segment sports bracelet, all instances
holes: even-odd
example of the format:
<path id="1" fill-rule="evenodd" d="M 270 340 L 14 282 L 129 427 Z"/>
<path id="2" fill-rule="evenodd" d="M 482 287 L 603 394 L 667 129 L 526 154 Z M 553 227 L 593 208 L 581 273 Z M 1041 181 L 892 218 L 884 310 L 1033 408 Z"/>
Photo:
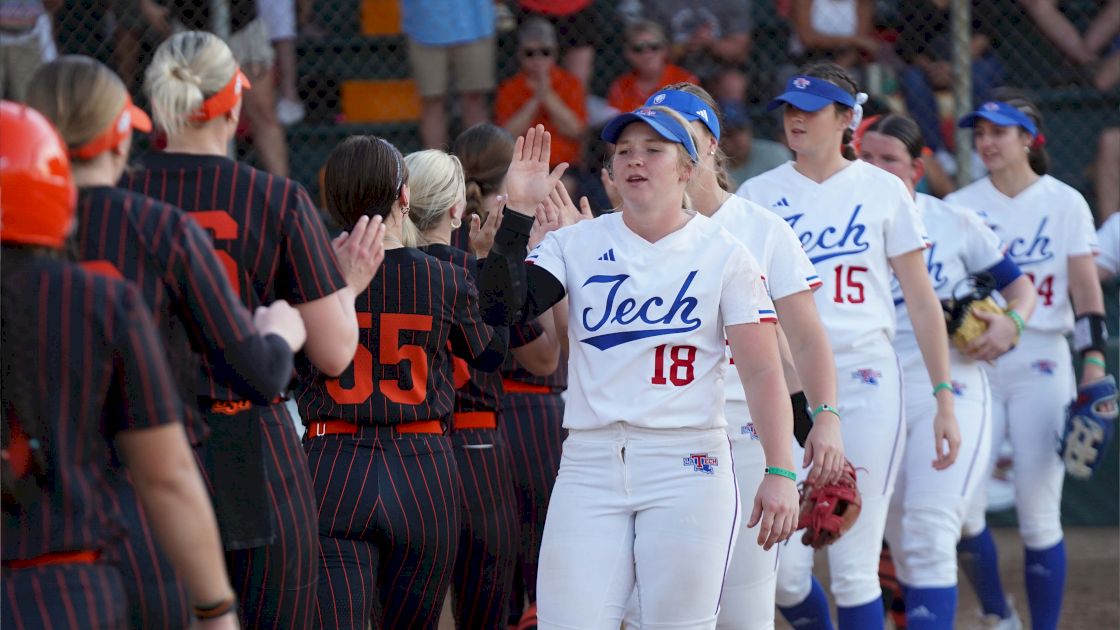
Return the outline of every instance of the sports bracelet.
<path id="1" fill-rule="evenodd" d="M 796 482 L 797 480 L 797 475 L 792 471 L 778 467 L 772 466 L 765 467 L 765 474 L 770 474 L 784 477 Z"/>
<path id="2" fill-rule="evenodd" d="M 952 384 L 947 382 L 942 382 L 935 385 L 933 389 L 933 394 L 935 398 L 939 391 L 943 390 L 947 390 L 953 392 L 954 389 Z"/>
<path id="3" fill-rule="evenodd" d="M 236 610 L 237 599 L 237 595 L 232 595 L 225 599 L 213 605 L 203 607 L 197 606 L 192 606 L 192 613 L 195 618 L 199 620 L 206 620 L 218 618 Z"/>
<path id="4" fill-rule="evenodd" d="M 1098 359 L 1094 357 L 1085 357 L 1083 360 L 1083 364 L 1095 365 L 1103 369 L 1107 369 L 1107 365 L 1105 361 Z"/>
<path id="5" fill-rule="evenodd" d="M 1017 330 L 1017 335 L 1021 335 L 1025 328 L 1025 323 L 1021 315 L 1017 313 L 1014 309 L 1009 309 L 1004 313 L 1012 319 L 1016 326 Z"/>
<path id="6" fill-rule="evenodd" d="M 825 412 L 829 412 L 835 415 L 839 420 L 841 416 L 838 409 L 826 403 L 822 403 L 810 412 L 810 418 L 814 420 L 819 413 Z"/>

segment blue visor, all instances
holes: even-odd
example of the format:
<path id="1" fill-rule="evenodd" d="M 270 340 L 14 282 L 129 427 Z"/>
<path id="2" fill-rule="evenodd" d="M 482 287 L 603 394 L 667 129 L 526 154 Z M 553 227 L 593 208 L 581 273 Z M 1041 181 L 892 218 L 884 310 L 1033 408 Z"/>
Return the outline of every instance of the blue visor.
<path id="1" fill-rule="evenodd" d="M 1015 107 L 1005 102 L 997 101 L 989 101 L 980 106 L 977 110 L 966 115 L 958 121 L 958 126 L 962 128 L 971 128 L 975 126 L 978 119 L 982 118 L 989 121 L 998 126 L 1019 126 L 1028 132 L 1033 138 L 1038 134 L 1037 127 L 1028 116 Z"/>
<path id="2" fill-rule="evenodd" d="M 829 81 L 820 78 L 798 75 L 793 77 L 787 82 L 785 91 L 767 105 L 767 110 L 771 111 L 785 104 L 789 104 L 803 111 L 815 112 L 831 104 L 836 103 L 853 109 L 856 104 L 855 96 Z"/>
<path id="3" fill-rule="evenodd" d="M 662 106 L 667 107 L 681 114 L 688 121 L 701 120 L 718 142 L 720 135 L 720 126 L 717 114 L 700 98 L 687 92 L 676 90 L 662 89 L 654 94 L 645 102 L 644 107 Z"/>
<path id="4" fill-rule="evenodd" d="M 620 114 L 610 121 L 603 129 L 601 133 L 601 140 L 616 144 L 626 126 L 634 122 L 642 122 L 647 124 L 666 140 L 683 145 L 694 162 L 699 162 L 699 157 L 688 130 L 678 120 L 668 113 L 651 109 L 642 108 L 629 113 Z"/>

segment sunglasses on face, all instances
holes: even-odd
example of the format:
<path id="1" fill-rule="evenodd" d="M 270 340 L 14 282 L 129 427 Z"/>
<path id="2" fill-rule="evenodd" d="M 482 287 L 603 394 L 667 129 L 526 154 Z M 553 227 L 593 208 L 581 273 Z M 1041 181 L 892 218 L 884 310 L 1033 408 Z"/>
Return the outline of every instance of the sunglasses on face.
<path id="1" fill-rule="evenodd" d="M 664 46 L 659 42 L 641 42 L 633 44 L 628 47 L 632 53 L 640 54 L 649 51 L 654 52 L 662 50 Z"/>
<path id="2" fill-rule="evenodd" d="M 533 58 L 539 56 L 547 58 L 553 54 L 552 48 L 545 47 L 543 48 L 522 48 L 520 51 L 521 55 L 528 58 Z"/>

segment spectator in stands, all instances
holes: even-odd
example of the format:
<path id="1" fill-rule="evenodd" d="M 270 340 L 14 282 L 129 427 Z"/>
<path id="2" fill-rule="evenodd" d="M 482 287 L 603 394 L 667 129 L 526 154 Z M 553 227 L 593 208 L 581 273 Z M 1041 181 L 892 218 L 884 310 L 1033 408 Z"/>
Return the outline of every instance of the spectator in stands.
<path id="1" fill-rule="evenodd" d="M 0 0 L 0 97 L 6 100 L 24 102 L 28 81 L 40 66 L 53 60 L 58 54 L 52 32 L 51 15 L 61 6 L 61 0 Z"/>
<path id="2" fill-rule="evenodd" d="M 492 0 L 402 0 L 402 24 L 409 41 L 409 54 L 412 70 L 421 99 L 420 138 L 424 148 L 448 149 L 448 133 L 446 99 L 450 77 L 454 77 L 455 88 L 458 92 L 463 126 L 468 127 L 488 121 L 487 98 L 495 85 L 495 12 Z"/>
<path id="3" fill-rule="evenodd" d="M 1092 166 L 1096 207 L 1096 218 L 1098 225 L 1102 224 L 1114 214 L 1120 212 L 1120 155 L 1120 127 L 1113 126 L 1103 129 L 1099 135 L 1097 156 Z"/>
<path id="4" fill-rule="evenodd" d="M 748 88 L 747 76 L 744 71 L 751 45 L 751 27 L 749 3 L 741 0 L 648 0 L 644 3 L 646 16 L 664 26 L 672 44 L 670 59 L 698 76 L 704 86 L 717 102 L 745 102 Z"/>
<path id="5" fill-rule="evenodd" d="M 898 9 L 899 32 L 895 51 L 905 65 L 899 77 L 902 94 L 909 114 L 922 130 L 925 143 L 943 161 L 949 158 L 943 128 L 950 134 L 956 129 L 951 118 L 943 126 L 935 95 L 936 91 L 951 90 L 954 80 L 952 68 L 952 38 L 950 18 L 950 0 L 903 0 Z M 990 0 L 971 0 L 972 29 L 970 41 L 972 88 L 973 103 L 985 103 L 991 90 L 1004 84 L 1005 66 L 992 49 L 994 27 L 1000 17 L 997 6 Z"/>
<path id="6" fill-rule="evenodd" d="M 642 106 L 647 98 L 663 86 L 680 82 L 699 83 L 697 77 L 687 70 L 668 62 L 668 46 L 664 31 L 658 23 L 648 20 L 640 20 L 628 25 L 624 32 L 624 57 L 631 66 L 631 70 L 619 76 L 610 86 L 607 97 L 608 105 L 622 112 L 632 111 Z"/>
<path id="7" fill-rule="evenodd" d="M 295 0 L 269 0 L 258 5 L 261 18 L 265 23 L 276 57 L 276 78 L 279 95 L 276 104 L 277 119 L 282 125 L 287 126 L 300 122 L 305 116 L 305 108 L 299 97 L 297 83 L 296 38 L 296 11 Z"/>
<path id="8" fill-rule="evenodd" d="M 529 18 L 540 17 L 549 21 L 559 35 L 563 50 L 560 51 L 563 57 L 562 66 L 570 73 L 578 78 L 582 87 L 586 93 L 593 68 L 595 46 L 603 44 L 603 39 L 598 24 L 602 17 L 598 15 L 593 6 L 593 0 L 518 0 L 518 26 L 523 25 Z"/>
<path id="9" fill-rule="evenodd" d="M 242 116 L 249 124 L 258 159 L 263 168 L 275 175 L 286 177 L 289 173 L 289 158 L 285 134 L 276 117 L 276 100 L 273 70 L 275 55 L 266 26 L 258 16 L 256 0 L 229 0 L 229 38 L 227 42 L 242 71 L 246 74 L 253 88 L 243 94 Z M 213 31 L 210 0 L 162 0 L 162 5 L 168 9 L 167 17 L 174 31 L 185 30 Z M 155 0 L 140 0 L 145 3 Z M 188 76 L 183 80 L 193 80 Z"/>
<path id="10" fill-rule="evenodd" d="M 847 69 L 857 70 L 862 60 L 875 57 L 881 47 L 874 31 L 875 0 L 794 0 L 790 7 L 790 20 L 793 32 L 791 37 L 790 50 L 796 65 L 825 60 L 831 61 Z"/>
<path id="11" fill-rule="evenodd" d="M 755 176 L 779 166 L 792 159 L 794 155 L 784 144 L 770 140 L 755 137 L 752 125 L 744 106 L 730 103 L 721 105 L 723 115 L 722 134 L 720 139 L 721 147 L 728 158 L 727 171 L 729 182 L 728 189 L 735 189 L 743 182 Z"/>
<path id="12" fill-rule="evenodd" d="M 1077 29 L 1060 10 L 1058 0 L 1018 0 L 1039 29 L 1066 57 L 1086 70 L 1092 77 L 1094 85 L 1102 91 L 1108 91 L 1120 84 L 1120 0 L 1102 0 L 1100 9 L 1083 35 Z"/>
<path id="13" fill-rule="evenodd" d="M 541 123 L 552 135 L 550 168 L 564 161 L 575 167 L 581 163 L 581 144 L 587 124 L 586 96 L 580 81 L 576 76 L 556 65 L 557 43 L 555 31 L 549 22 L 540 18 L 529 18 L 518 30 L 518 48 L 519 72 L 499 86 L 495 104 L 495 121 L 515 137 L 525 134 L 530 127 Z M 570 188 L 574 186 L 574 169 L 569 169 L 565 182 Z"/>

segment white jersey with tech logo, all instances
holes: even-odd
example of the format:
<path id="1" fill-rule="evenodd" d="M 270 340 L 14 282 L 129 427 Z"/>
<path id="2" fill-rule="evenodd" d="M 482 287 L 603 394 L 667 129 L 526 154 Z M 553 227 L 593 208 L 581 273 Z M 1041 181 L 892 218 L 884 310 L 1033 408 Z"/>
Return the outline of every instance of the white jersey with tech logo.
<path id="1" fill-rule="evenodd" d="M 1114 275 L 1120 274 L 1120 211 L 1105 221 L 1097 233 L 1100 250 L 1096 261 L 1098 266 L 1104 268 Z"/>
<path id="2" fill-rule="evenodd" d="M 1028 329 L 1043 332 L 1069 333 L 1073 328 L 1074 314 L 1068 295 L 1068 257 L 1096 254 L 1097 244 L 1091 212 L 1084 198 L 1074 189 L 1047 174 L 1013 198 L 1008 197 L 994 187 L 989 178 L 979 180 L 947 197 L 946 201 L 977 210 L 1001 240 L 1006 252 L 1025 274 L 1031 277 L 1039 296 L 1035 309 L 1027 324 Z"/>
<path id="3" fill-rule="evenodd" d="M 742 243 L 761 266 L 767 289 L 772 300 L 777 300 L 799 292 L 813 290 L 822 285 L 815 268 L 802 248 L 797 237 L 787 223 L 778 216 L 755 203 L 736 195 L 731 195 L 710 218 L 723 227 Z M 725 391 L 727 401 L 745 401 L 746 397 L 742 382 L 735 374 L 728 374 Z M 731 366 L 730 348 L 727 353 Z"/>
<path id="4" fill-rule="evenodd" d="M 861 161 L 855 161 L 820 184 L 800 174 L 791 161 L 742 183 L 737 193 L 773 211 L 791 226 L 821 278 L 822 286 L 815 294 L 815 301 L 835 353 L 843 353 L 890 341 L 896 326 L 890 283 L 892 276 L 888 258 L 926 248 L 925 231 L 910 193 L 896 176 Z"/>
<path id="5" fill-rule="evenodd" d="M 942 301 L 952 298 L 959 284 L 958 296 L 971 290 L 965 281 L 970 275 L 989 269 L 1004 258 L 998 235 L 987 227 L 978 213 L 970 209 L 950 204 L 929 195 L 919 193 L 916 197 L 917 206 L 931 243 L 924 253 L 926 263 L 934 290 Z M 898 329 L 894 344 L 897 352 L 905 358 L 920 353 L 899 283 L 895 280 L 891 283 L 898 316 Z"/>
<path id="6" fill-rule="evenodd" d="M 776 320 L 758 263 L 733 236 L 705 216 L 695 215 L 681 228 L 652 244 L 633 232 L 624 223 L 622 213 L 612 213 L 550 233 L 526 260 L 549 272 L 563 284 L 569 299 L 569 388 L 563 426 L 569 429 L 594 429 L 621 422 L 640 427 L 659 429 L 677 428 L 708 429 L 724 427 L 723 394 L 726 365 L 724 326 Z"/>

